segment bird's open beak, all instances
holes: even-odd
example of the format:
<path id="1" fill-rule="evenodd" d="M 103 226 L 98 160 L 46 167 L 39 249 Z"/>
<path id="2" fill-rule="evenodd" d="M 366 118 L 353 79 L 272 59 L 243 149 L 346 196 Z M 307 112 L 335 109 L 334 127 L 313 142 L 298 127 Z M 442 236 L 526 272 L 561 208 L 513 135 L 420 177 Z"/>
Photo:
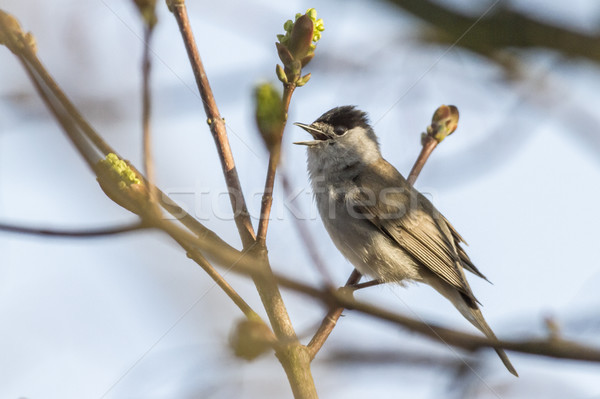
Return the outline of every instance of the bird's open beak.
<path id="1" fill-rule="evenodd" d="M 318 143 L 328 139 L 328 136 L 318 129 L 310 125 L 305 124 L 296 122 L 294 125 L 300 127 L 312 135 L 315 140 L 294 142 L 293 144 L 311 146 L 318 144 Z"/>

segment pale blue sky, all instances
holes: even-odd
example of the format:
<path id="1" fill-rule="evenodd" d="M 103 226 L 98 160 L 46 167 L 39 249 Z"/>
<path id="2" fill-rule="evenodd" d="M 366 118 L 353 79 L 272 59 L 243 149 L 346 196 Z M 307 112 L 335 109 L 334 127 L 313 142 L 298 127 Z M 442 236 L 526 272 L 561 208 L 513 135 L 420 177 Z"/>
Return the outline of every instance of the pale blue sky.
<path id="1" fill-rule="evenodd" d="M 469 242 L 468 254 L 494 285 L 469 278 L 487 319 L 500 337 L 515 338 L 544 334 L 543 317 L 554 316 L 566 336 L 598 345 L 599 269 L 597 258 L 600 163 L 595 106 L 600 88 L 599 68 L 584 61 L 561 62 L 556 55 L 536 50 L 524 56 L 524 80 L 508 81 L 501 67 L 461 50 L 424 45 L 417 40 L 419 23 L 384 3 L 321 1 L 318 10 L 326 26 L 315 60 L 306 68 L 314 75 L 309 84 L 294 93 L 289 121 L 310 122 L 335 105 L 354 104 L 371 114 L 385 157 L 406 175 L 419 151 L 419 137 L 439 104 L 456 104 L 462 113 L 458 131 L 436 150 L 417 183 Z M 271 356 L 249 364 L 236 361 L 226 348 L 227 336 L 239 312 L 175 244 L 156 232 L 83 241 L 27 237 L 0 233 L 0 398 L 18 398 L 143 398 L 207 397 L 218 398 L 292 397 L 282 370 Z M 1 7 L 15 15 L 36 36 L 41 59 L 106 140 L 138 165 L 140 158 L 139 94 L 140 28 L 131 4 L 121 1 L 4 1 Z M 91 227 L 118 224 L 134 218 L 105 197 L 92 176 L 40 102 L 16 59 L 5 49 L 0 49 L 0 221 L 48 227 Z M 253 126 L 251 89 L 258 80 L 274 80 L 275 38 L 285 20 L 314 4 L 302 1 L 225 1 L 211 5 L 189 2 L 191 20 L 215 95 L 225 119 L 251 213 L 258 210 L 268 156 Z M 215 151 L 176 26 L 160 1 L 160 21 L 154 44 L 154 145 L 159 185 L 202 217 L 228 214 L 229 206 Z M 324 361 L 336 350 L 351 348 L 393 351 L 419 351 L 455 359 L 453 352 L 386 324 L 347 312 L 312 368 L 319 391 L 323 398 L 403 397 L 424 398 L 441 397 L 450 381 L 439 369 L 390 365 L 346 365 Z M 509 353 L 522 378 L 509 376 L 493 353 L 486 352 L 474 387 L 477 398 L 591 398 L 600 395 L 597 380 L 600 366 L 547 360 Z M 306 175 L 304 149 L 290 145 L 305 133 L 291 125 L 285 132 L 284 166 L 300 195 L 296 204 L 310 217 L 307 222 L 336 280 L 341 284 L 352 269 L 329 240 L 314 210 Z M 448 302 L 428 287 L 377 287 L 357 295 L 409 315 L 474 332 Z M 319 277 L 303 249 L 277 189 L 268 241 L 273 266 L 285 274 L 317 282 Z M 567 2 L 512 1 L 513 6 L 567 25 L 591 30 L 597 27 L 600 5 L 592 0 Z M 318 305 L 286 292 L 290 312 L 299 333 L 306 341 L 324 311 Z M 240 246 L 232 221 L 214 216 L 205 223 L 235 245 Z M 251 283 L 240 277 L 227 276 L 256 309 L 262 308 Z M 460 7 L 470 8 L 472 1 L 454 1 Z M 199 193 L 209 189 L 211 201 Z M 580 318 L 592 320 L 581 328 Z"/>

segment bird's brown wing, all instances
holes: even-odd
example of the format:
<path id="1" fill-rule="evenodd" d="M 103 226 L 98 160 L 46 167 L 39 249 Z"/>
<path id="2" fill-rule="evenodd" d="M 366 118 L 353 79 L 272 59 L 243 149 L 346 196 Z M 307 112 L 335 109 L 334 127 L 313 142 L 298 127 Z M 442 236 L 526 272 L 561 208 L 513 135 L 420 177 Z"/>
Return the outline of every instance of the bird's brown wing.
<path id="1" fill-rule="evenodd" d="M 422 194 L 412 188 L 394 167 L 383 159 L 376 164 L 370 166 L 355 180 L 360 189 L 351 198 L 356 212 L 362 214 L 366 220 L 374 225 L 422 265 L 463 294 L 468 302 L 477 302 L 463 274 L 461 258 L 455 242 L 454 230 L 445 219 Z M 397 182 L 401 182 L 400 187 Z"/>
<path id="2" fill-rule="evenodd" d="M 461 245 L 461 243 L 468 245 L 462 237 L 454 228 L 446 218 L 442 216 L 442 220 L 443 219 L 450 230 L 454 241 L 455 246 L 458 252 L 462 264 L 465 269 L 483 279 L 489 282 L 487 278 L 472 262 Z"/>

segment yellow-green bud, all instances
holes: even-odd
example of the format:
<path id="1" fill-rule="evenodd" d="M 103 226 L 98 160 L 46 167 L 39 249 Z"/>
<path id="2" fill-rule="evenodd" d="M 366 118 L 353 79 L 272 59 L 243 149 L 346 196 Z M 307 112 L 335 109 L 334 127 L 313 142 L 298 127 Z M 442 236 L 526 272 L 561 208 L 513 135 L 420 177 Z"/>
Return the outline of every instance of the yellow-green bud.
<path id="1" fill-rule="evenodd" d="M 106 156 L 105 160 L 100 160 L 99 164 L 105 167 L 115 178 L 119 180 L 118 184 L 121 189 L 124 189 L 128 187 L 133 184 L 141 184 L 140 180 L 136 174 L 126 162 L 118 158 L 117 154 L 111 153 Z"/>
<path id="2" fill-rule="evenodd" d="M 288 82 L 287 76 L 285 73 L 284 69 L 278 64 L 276 66 L 276 74 L 278 78 L 282 83 L 287 84 Z"/>
<path id="3" fill-rule="evenodd" d="M 312 73 L 308 73 L 297 81 L 296 85 L 299 87 L 303 86 L 310 80 L 311 74 Z"/>
<path id="4" fill-rule="evenodd" d="M 118 204 L 134 213 L 139 213 L 141 209 L 148 204 L 148 195 L 146 187 L 138 176 L 128 163 L 118 158 L 117 154 L 111 153 L 104 159 L 99 161 L 95 169 L 97 174 L 97 180 L 101 188 L 109 198 Z"/>
<path id="5" fill-rule="evenodd" d="M 295 15 L 295 22 L 289 20 L 284 23 L 285 34 L 277 35 L 278 41 L 276 44 L 279 57 L 283 64 L 284 70 L 286 76 L 284 80 L 277 69 L 279 80 L 285 83 L 296 83 L 298 87 L 303 85 L 308 81 L 299 82 L 302 68 L 307 65 L 314 56 L 314 52 L 316 48 L 316 42 L 320 40 L 324 29 L 324 24 L 322 19 L 317 19 L 317 11 L 313 8 L 309 8 L 304 15 L 299 13 Z"/>
<path id="6" fill-rule="evenodd" d="M 15 54 L 20 54 L 26 45 L 34 52 L 36 52 L 36 45 L 34 36 L 30 33 L 25 33 L 22 29 L 17 19 L 12 15 L 0 10 L 0 45 L 5 45 L 9 50 Z"/>
<path id="7" fill-rule="evenodd" d="M 286 32 L 291 32 L 291 31 L 293 27 L 294 22 L 290 20 L 288 20 L 284 23 L 283 27 Z"/>
<path id="8" fill-rule="evenodd" d="M 285 111 L 281 95 L 275 87 L 269 83 L 265 83 L 256 87 L 255 92 L 255 114 L 258 129 L 269 151 L 273 151 L 280 142 L 280 137 L 285 121 Z"/>

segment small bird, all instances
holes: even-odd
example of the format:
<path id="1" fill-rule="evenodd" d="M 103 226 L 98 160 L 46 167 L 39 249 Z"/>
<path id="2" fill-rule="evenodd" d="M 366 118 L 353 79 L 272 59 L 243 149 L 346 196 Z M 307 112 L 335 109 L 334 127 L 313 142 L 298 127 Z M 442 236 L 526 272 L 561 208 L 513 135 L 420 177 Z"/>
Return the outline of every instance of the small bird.
<path id="1" fill-rule="evenodd" d="M 313 140 L 293 143 L 307 146 L 307 167 L 318 209 L 325 227 L 338 250 L 362 273 L 383 282 L 401 283 L 411 281 L 428 284 L 449 300 L 467 320 L 491 339 L 497 339 L 483 317 L 476 299 L 465 277 L 464 269 L 487 280 L 471 261 L 461 245 L 465 241 L 428 199 L 410 185 L 396 169 L 382 157 L 377 137 L 365 113 L 352 106 L 341 106 L 329 110 L 311 124 L 294 123 L 312 135 Z M 518 375 L 503 349 L 495 349 L 506 367 L 514 376 Z"/>

